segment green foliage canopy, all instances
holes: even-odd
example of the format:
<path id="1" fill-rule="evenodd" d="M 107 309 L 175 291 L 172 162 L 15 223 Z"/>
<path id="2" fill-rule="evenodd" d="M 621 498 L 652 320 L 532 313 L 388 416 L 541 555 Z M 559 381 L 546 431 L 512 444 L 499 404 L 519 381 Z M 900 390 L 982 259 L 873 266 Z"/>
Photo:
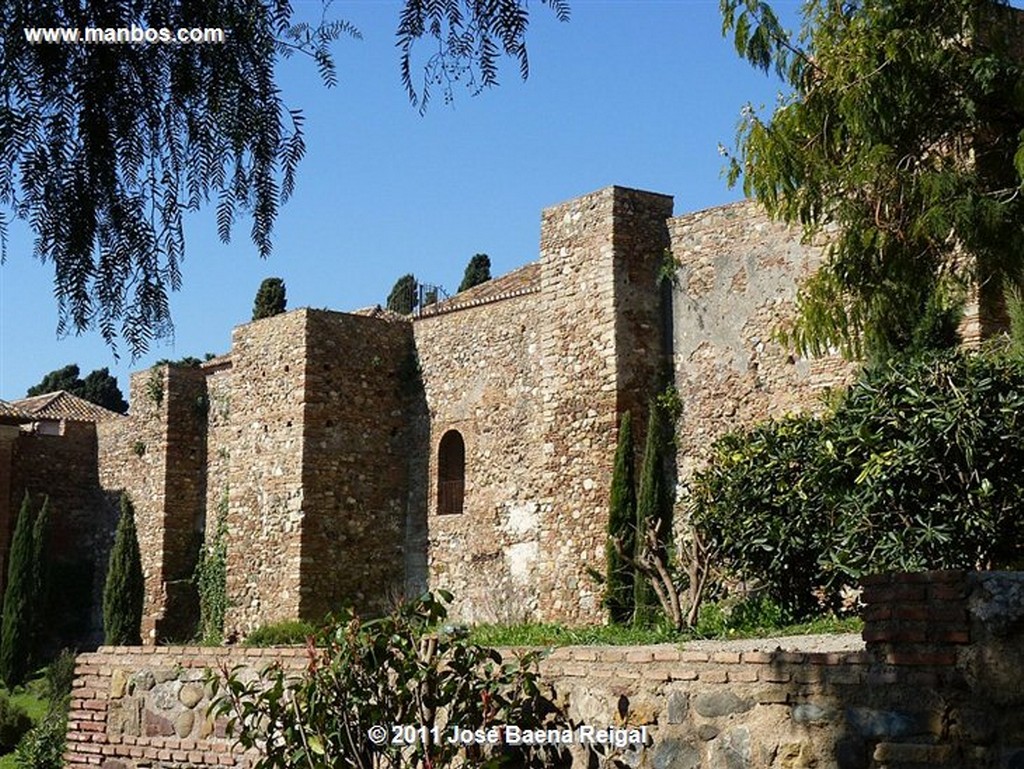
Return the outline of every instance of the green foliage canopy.
<path id="1" fill-rule="evenodd" d="M 33 651 L 33 637 L 42 613 L 42 588 L 41 584 L 43 543 L 48 519 L 48 499 L 37 516 L 33 514 L 30 495 L 26 492 L 15 526 L 9 555 L 7 579 L 0 630 L 0 678 L 9 689 L 23 682 L 28 671 Z"/>
<path id="2" fill-rule="evenodd" d="M 419 303 L 419 284 L 413 274 L 405 274 L 396 281 L 389 294 L 386 305 L 388 310 L 405 315 L 411 315 Z"/>
<path id="3" fill-rule="evenodd" d="M 262 281 L 255 297 L 252 317 L 253 321 L 277 315 L 285 312 L 287 304 L 285 283 L 281 278 L 269 277 Z"/>
<path id="4" fill-rule="evenodd" d="M 847 2 L 805 0 L 800 31 L 789 34 L 764 0 L 721 0 L 725 33 L 733 32 L 738 53 L 758 68 L 775 71 L 791 90 L 767 118 L 748 105 L 744 110 L 728 172 L 732 184 L 742 178 L 745 193 L 757 199 L 775 219 L 801 224 L 808 238 L 825 235 L 833 241 L 824 267 L 803 286 L 798 299 L 799 317 L 787 334 L 801 351 L 817 354 L 836 347 L 848 355 L 882 358 L 907 347 L 930 301 L 953 302 L 968 281 L 976 281 L 991 291 L 1006 277 L 1016 279 L 1024 259 L 1024 196 L 1020 194 L 1024 170 L 1024 67 L 1014 50 L 1024 38 L 1024 24 L 1004 0 L 911 0 Z"/>
<path id="5" fill-rule="evenodd" d="M 761 582 L 772 598 L 798 616 L 817 610 L 821 598 L 835 607 L 842 586 L 852 584 L 863 574 L 880 571 L 1016 566 L 1024 553 L 1024 523 L 1019 512 L 1024 488 L 1024 361 L 996 353 L 974 354 L 954 351 L 893 361 L 866 371 L 841 399 L 821 417 L 792 417 L 728 435 L 715 444 L 709 467 L 697 475 L 690 490 L 693 521 L 737 574 Z"/>
<path id="6" fill-rule="evenodd" d="M 490 268 L 491 266 L 490 259 L 488 254 L 478 253 L 471 258 L 465 269 L 463 278 L 458 288 L 459 292 L 463 291 L 488 281 L 492 279 Z"/>
<path id="7" fill-rule="evenodd" d="M 0 28 L 11 31 L 0 39 L 0 256 L 5 256 L 7 224 L 12 216 L 28 221 L 35 234 L 34 256 L 53 266 L 60 333 L 96 327 L 111 347 L 122 338 L 134 356 L 145 352 L 152 340 L 172 333 L 168 294 L 181 285 L 181 264 L 185 254 L 184 215 L 214 200 L 219 237 L 227 243 L 239 214 L 251 214 L 251 238 L 261 256 L 271 253 L 273 228 L 280 206 L 290 198 L 305 150 L 303 112 L 286 106 L 276 79 L 281 60 L 299 51 L 313 59 L 327 87 L 339 80 L 329 46 L 342 35 L 360 36 L 350 22 L 324 18 L 313 24 L 293 20 L 293 5 L 285 0 L 224 0 L 220 2 L 167 2 L 163 0 L 89 0 L 48 3 L 17 1 L 0 3 Z M 467 0 L 405 0 L 398 20 L 397 43 L 401 51 L 401 78 L 413 103 L 425 109 L 431 84 L 441 84 L 449 101 L 454 83 L 462 81 L 475 90 L 497 84 L 497 63 L 502 56 L 514 58 L 524 79 L 528 72 L 525 37 L 529 20 L 525 0 L 480 3 Z M 225 39 L 215 44 L 84 45 L 32 41 L 22 30 L 44 28 L 135 28 L 226 30 Z M 436 45 L 426 63 L 422 88 L 414 85 L 411 61 L 414 45 L 425 38 Z M 568 18 L 567 0 L 542 0 L 562 21 Z"/>
<path id="8" fill-rule="evenodd" d="M 63 390 L 108 409 L 123 414 L 127 412 L 129 406 L 120 389 L 117 380 L 106 367 L 92 371 L 83 380 L 80 376 L 80 370 L 77 364 L 71 364 L 47 373 L 38 384 L 29 388 L 26 394 L 30 397 Z"/>

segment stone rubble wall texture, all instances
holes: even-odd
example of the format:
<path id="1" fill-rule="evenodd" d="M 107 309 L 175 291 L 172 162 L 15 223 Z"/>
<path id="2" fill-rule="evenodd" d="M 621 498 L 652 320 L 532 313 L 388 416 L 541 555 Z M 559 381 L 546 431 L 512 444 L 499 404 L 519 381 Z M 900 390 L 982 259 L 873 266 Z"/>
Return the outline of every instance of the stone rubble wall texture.
<path id="1" fill-rule="evenodd" d="M 15 491 L 10 502 L 10 515 L 0 534 L 0 584 L 6 585 L 9 544 L 25 491 L 32 496 L 33 512 L 38 512 L 43 495 L 49 497 L 50 521 L 46 548 L 51 560 L 51 578 L 55 586 L 46 612 L 52 621 L 47 623 L 47 643 L 69 643 L 94 644 L 101 640 L 102 620 L 99 611 L 89 612 L 90 598 L 102 584 L 104 568 L 112 543 L 113 513 L 100 489 L 95 458 L 97 449 L 96 426 L 87 422 L 66 421 L 59 423 L 60 435 L 41 432 L 21 432 L 13 439 L 10 486 Z"/>
<path id="2" fill-rule="evenodd" d="M 260 622 L 272 622 L 300 616 L 300 589 L 301 529 L 304 512 L 302 476 L 306 447 L 304 437 L 307 323 L 309 311 L 301 310 L 253 322 L 235 329 L 232 339 L 232 352 L 230 421 L 235 433 L 230 449 L 229 494 L 228 570 L 227 591 L 230 598 L 226 626 L 247 629 Z"/>
<path id="3" fill-rule="evenodd" d="M 669 221 L 673 255 L 679 266 L 673 294 L 675 382 L 684 408 L 678 427 L 678 462 L 681 477 L 704 465 L 712 442 L 727 431 L 773 417 L 820 407 L 822 391 L 848 383 L 857 368 L 835 356 L 807 360 L 794 354 L 772 338 L 777 325 L 793 314 L 798 284 L 821 263 L 822 249 L 801 243 L 799 231 L 771 221 L 754 203 L 744 202 L 677 217 Z"/>
<path id="4" fill-rule="evenodd" d="M 771 222 L 749 202 L 672 218 L 672 197 L 610 186 L 542 211 L 539 261 L 494 282 L 503 291 L 481 286 L 410 321 L 385 312 L 351 314 L 302 309 L 236 327 L 230 353 L 198 367 L 161 366 L 132 376 L 130 418 L 98 426 L 99 487 L 111 493 L 125 488 L 136 504 L 146 580 L 145 641 L 187 638 L 198 604 L 191 578 L 204 535 L 209 542 L 226 500 L 228 523 L 228 631 L 244 634 L 260 624 L 299 617 L 313 620 L 347 605 L 376 612 L 399 593 L 446 587 L 456 593 L 455 617 L 466 620 L 538 619 L 582 623 L 603 621 L 601 586 L 590 571 L 603 572 L 608 499 L 618 420 L 630 409 L 641 447 L 649 401 L 673 380 L 682 401 L 677 463 L 682 478 L 703 464 L 712 441 L 727 430 L 819 404 L 822 390 L 848 381 L 854 367 L 835 358 L 807 361 L 787 353 L 772 337 L 777 324 L 792 312 L 798 282 L 821 262 L 821 249 L 801 244 L 798 232 Z M 464 513 L 438 514 L 438 448 L 446 431 L 458 430 L 466 446 Z M 112 523 L 100 516 L 104 538 L 111 538 Z"/>
<path id="5" fill-rule="evenodd" d="M 424 454 L 411 463 L 426 469 L 411 475 L 410 528 L 422 543 L 410 542 L 410 547 L 426 547 L 429 578 L 424 581 L 454 593 L 453 615 L 495 622 L 518 621 L 534 614 L 539 602 L 536 574 L 540 552 L 540 521 L 550 510 L 550 502 L 544 500 L 539 482 L 544 463 L 541 447 L 541 352 L 537 323 L 542 312 L 535 294 L 424 318 L 412 324 L 420 368 L 424 402 L 417 417 L 418 441 Z M 441 437 L 450 430 L 457 430 L 465 442 L 466 462 L 464 513 L 438 514 L 438 454 Z"/>
<path id="6" fill-rule="evenodd" d="M 643 361 L 635 376 L 622 373 L 620 367 L 637 364 L 638 349 L 649 349 L 657 356 L 657 329 L 643 326 L 652 314 L 645 304 L 658 301 L 658 287 L 653 279 L 668 241 L 663 224 L 671 212 L 672 199 L 665 196 L 613 186 L 544 210 L 541 229 L 541 347 L 543 379 L 542 421 L 544 466 L 540 478 L 544 500 L 552 506 L 540 523 L 537 586 L 542 602 L 539 608 L 540 619 L 585 622 L 602 621 L 601 587 L 587 570 L 603 571 L 608 499 L 620 407 L 635 401 L 645 402 L 658 385 L 650 376 L 655 366 Z M 629 395 L 620 392 L 620 384 L 629 381 L 636 389 Z"/>
<path id="7" fill-rule="evenodd" d="M 867 649 L 836 652 L 694 650 L 668 645 L 641 647 L 568 647 L 555 650 L 540 663 L 541 679 L 575 725 L 648 727 L 649 741 L 642 747 L 588 749 L 573 746 L 573 767 L 653 769 L 826 769 L 888 769 L 1017 767 L 1024 758 L 1021 618 L 1024 613 L 1024 573 L 933 573 L 878 576 L 865 582 Z M 226 721 L 207 715 L 211 692 L 203 671 L 281 664 L 297 672 L 306 665 L 305 649 L 173 648 L 104 647 L 97 653 L 79 655 L 70 716 L 66 760 L 70 769 L 100 766 L 106 769 L 249 766 L 254 756 L 241 753 L 226 732 Z"/>
<path id="8" fill-rule="evenodd" d="M 217 516 L 222 511 L 226 515 L 229 501 L 231 452 L 235 433 L 231 420 L 232 366 L 230 357 L 221 357 L 203 365 L 202 369 L 206 375 L 206 408 L 207 412 L 206 431 L 206 486 L 204 532 L 204 543 L 212 542 L 216 534 Z"/>
<path id="9" fill-rule="evenodd" d="M 307 313 L 305 363 L 302 479 L 304 516 L 301 524 L 300 617 L 316 620 L 341 607 L 351 606 L 360 612 L 378 613 L 389 609 L 403 595 L 405 518 L 408 498 L 408 423 L 405 417 L 403 379 L 414 365 L 411 327 L 408 321 L 312 310 Z"/>
<path id="10" fill-rule="evenodd" d="M 130 389 L 131 414 L 127 419 L 102 422 L 97 424 L 99 484 L 108 494 L 115 524 L 119 515 L 118 498 L 122 491 L 128 494 L 134 507 L 145 582 L 143 640 L 150 643 L 187 635 L 194 620 L 195 600 L 191 579 L 201 542 L 205 515 L 206 487 L 206 395 L 203 371 L 190 367 L 161 365 L 132 375 Z"/>

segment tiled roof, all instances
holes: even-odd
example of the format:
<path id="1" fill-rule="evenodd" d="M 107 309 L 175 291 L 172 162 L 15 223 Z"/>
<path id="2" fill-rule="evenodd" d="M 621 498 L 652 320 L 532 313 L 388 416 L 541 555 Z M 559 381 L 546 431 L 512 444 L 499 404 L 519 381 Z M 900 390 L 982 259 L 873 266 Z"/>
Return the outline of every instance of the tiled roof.
<path id="1" fill-rule="evenodd" d="M 5 401 L 0 400 L 0 424 L 17 424 L 32 421 L 33 417 L 24 411 L 17 408 Z"/>
<path id="2" fill-rule="evenodd" d="M 60 420 L 96 422 L 121 417 L 121 415 L 62 390 L 55 392 L 14 401 L 12 405 L 23 412 L 27 412 L 34 420 Z"/>
<path id="3" fill-rule="evenodd" d="M 504 275 L 470 288 L 436 304 L 423 308 L 420 314 L 424 317 L 488 303 L 539 291 L 539 263 L 533 262 Z"/>

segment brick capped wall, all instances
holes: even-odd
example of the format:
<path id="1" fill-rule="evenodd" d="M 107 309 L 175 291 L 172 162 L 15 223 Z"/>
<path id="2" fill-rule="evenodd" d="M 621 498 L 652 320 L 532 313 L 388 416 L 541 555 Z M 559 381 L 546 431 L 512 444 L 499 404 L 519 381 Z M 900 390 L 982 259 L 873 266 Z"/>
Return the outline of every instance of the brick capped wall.
<path id="1" fill-rule="evenodd" d="M 1017 767 L 1024 758 L 1024 643 L 1024 572 L 937 573 L 874 577 L 865 582 L 866 651 L 854 642 L 838 651 L 824 652 L 730 646 L 567 647 L 556 650 L 540 662 L 541 677 L 574 725 L 645 727 L 648 741 L 642 746 L 573 748 L 574 767 L 625 765 L 639 769 L 693 768 L 794 769 L 801 767 L 837 767 L 844 769 L 952 769 L 956 767 Z M 252 756 L 243 756 L 225 733 L 225 723 L 208 717 L 209 691 L 204 684 L 205 669 L 258 668 L 276 661 L 296 671 L 306 665 L 305 649 L 106 648 L 79 656 L 69 724 L 67 758 L 70 769 L 100 766 L 106 769 L 248 766 Z"/>

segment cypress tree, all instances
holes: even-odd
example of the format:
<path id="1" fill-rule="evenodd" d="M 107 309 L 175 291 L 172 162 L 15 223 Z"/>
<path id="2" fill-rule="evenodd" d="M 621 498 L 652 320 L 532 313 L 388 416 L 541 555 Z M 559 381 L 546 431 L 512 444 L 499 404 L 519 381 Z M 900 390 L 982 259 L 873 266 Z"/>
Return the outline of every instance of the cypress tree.
<path id="1" fill-rule="evenodd" d="M 606 583 L 605 604 L 608 609 L 610 621 L 614 624 L 628 624 L 633 615 L 634 572 L 629 560 L 634 557 L 636 544 L 636 496 L 634 464 L 635 460 L 630 411 L 622 413 L 620 424 L 611 485 L 608 526 L 608 539 L 606 545 Z M 616 540 L 620 549 L 616 549 Z"/>
<path id="2" fill-rule="evenodd" d="M 141 559 L 134 519 L 134 509 L 127 495 L 121 494 L 121 513 L 116 532 L 114 545 L 110 557 L 103 598 L 103 609 L 105 640 L 106 645 L 137 645 L 141 643 L 141 624 L 144 595 L 144 586 Z"/>
<path id="3" fill-rule="evenodd" d="M 39 648 L 43 630 L 42 625 L 49 603 L 49 563 L 46 556 L 47 551 L 46 547 L 50 517 L 49 498 L 45 497 L 40 511 L 35 519 L 32 532 L 33 563 L 32 610 L 31 635 L 33 649 L 37 652 Z"/>
<path id="4" fill-rule="evenodd" d="M 287 304 L 286 297 L 286 287 L 282 278 L 272 277 L 263 280 L 255 297 L 252 317 L 253 321 L 277 315 L 285 312 Z"/>
<path id="5" fill-rule="evenodd" d="M 665 464 L 665 426 L 661 407 L 655 400 L 650 403 L 647 431 L 636 511 L 636 536 L 641 543 L 646 536 L 646 532 L 653 526 L 657 526 L 659 556 L 666 557 L 666 544 L 671 536 L 672 522 L 672 504 L 666 481 Z M 634 579 L 634 622 L 642 625 L 651 623 L 657 612 L 658 602 L 652 587 L 646 579 Z"/>
<path id="6" fill-rule="evenodd" d="M 457 290 L 461 292 L 480 284 L 491 280 L 490 263 L 490 259 L 487 254 L 477 253 L 471 259 L 465 269 L 463 278 Z"/>
<path id="7" fill-rule="evenodd" d="M 27 670 L 32 628 L 32 611 L 35 604 L 32 593 L 35 583 L 33 528 L 30 497 L 26 492 L 15 527 L 9 556 L 7 581 L 0 632 L 0 677 L 9 689 L 23 682 Z"/>
<path id="8" fill-rule="evenodd" d="M 413 274 L 405 274 L 397 280 L 391 290 L 386 303 L 387 309 L 400 314 L 407 315 L 412 314 L 419 302 L 418 292 L 419 288 L 418 282 Z"/>

